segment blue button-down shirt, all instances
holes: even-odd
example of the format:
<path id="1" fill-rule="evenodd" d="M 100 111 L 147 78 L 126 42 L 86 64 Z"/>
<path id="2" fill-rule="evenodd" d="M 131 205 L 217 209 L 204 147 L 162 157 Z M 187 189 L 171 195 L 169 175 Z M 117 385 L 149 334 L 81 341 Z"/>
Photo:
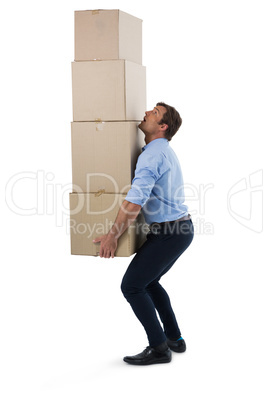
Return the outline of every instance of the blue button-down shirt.
<path id="1" fill-rule="evenodd" d="M 184 192 L 184 187 L 182 173 L 179 161 L 175 153 L 169 144 L 168 140 L 164 138 L 159 138 L 152 141 L 142 148 L 143 152 L 139 156 L 136 167 L 135 174 L 131 187 L 126 196 L 126 200 L 136 204 L 141 205 L 143 213 L 146 223 L 172 221 L 183 217 L 188 214 L 188 208 L 184 203 L 185 199 Z"/>

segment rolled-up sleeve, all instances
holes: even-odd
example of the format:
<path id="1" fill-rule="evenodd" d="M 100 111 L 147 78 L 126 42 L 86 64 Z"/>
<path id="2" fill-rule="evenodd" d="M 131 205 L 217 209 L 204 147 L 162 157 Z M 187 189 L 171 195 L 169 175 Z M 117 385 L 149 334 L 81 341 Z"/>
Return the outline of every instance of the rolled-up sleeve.
<path id="1" fill-rule="evenodd" d="M 134 178 L 132 182 L 131 189 L 129 190 L 125 199 L 130 202 L 137 204 L 143 207 L 147 201 L 150 197 L 152 190 L 155 185 L 157 181 L 167 169 L 164 159 L 161 155 L 157 157 L 156 156 L 146 152 L 143 152 L 139 157 L 137 163 Z"/>

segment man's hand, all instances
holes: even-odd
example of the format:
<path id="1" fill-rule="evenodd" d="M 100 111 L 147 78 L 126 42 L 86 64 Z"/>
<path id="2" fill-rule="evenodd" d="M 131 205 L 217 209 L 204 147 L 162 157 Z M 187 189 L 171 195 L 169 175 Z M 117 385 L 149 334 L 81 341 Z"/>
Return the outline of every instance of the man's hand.
<path id="1" fill-rule="evenodd" d="M 100 247 L 100 251 L 99 255 L 100 257 L 109 258 L 114 258 L 114 255 L 117 248 L 117 240 L 114 236 L 110 234 L 106 234 L 106 235 L 101 236 L 94 239 L 93 242 L 94 243 L 101 243 Z"/>
<path id="2" fill-rule="evenodd" d="M 118 239 L 136 218 L 139 213 L 141 209 L 140 205 L 132 203 L 126 200 L 124 200 L 120 208 L 115 221 L 111 229 L 108 234 L 98 237 L 93 240 L 94 243 L 101 243 L 99 256 L 106 258 L 114 257 L 115 252 L 117 248 Z"/>

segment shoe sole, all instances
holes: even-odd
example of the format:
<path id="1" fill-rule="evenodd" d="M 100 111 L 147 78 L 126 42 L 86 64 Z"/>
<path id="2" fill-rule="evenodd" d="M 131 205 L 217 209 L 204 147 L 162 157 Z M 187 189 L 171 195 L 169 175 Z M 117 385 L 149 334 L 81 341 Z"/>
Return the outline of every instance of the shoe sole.
<path id="1" fill-rule="evenodd" d="M 171 358 L 169 359 L 164 359 L 155 361 L 147 362 L 136 362 L 133 360 L 134 361 L 128 360 L 127 360 L 124 358 L 123 360 L 127 363 L 133 365 L 145 365 L 160 364 L 167 363 L 171 362 L 172 359 Z"/>
<path id="2" fill-rule="evenodd" d="M 170 350 L 174 351 L 172 352 L 180 353 L 184 353 L 186 350 L 186 348 L 185 348 L 181 350 L 179 350 L 169 345 Z"/>

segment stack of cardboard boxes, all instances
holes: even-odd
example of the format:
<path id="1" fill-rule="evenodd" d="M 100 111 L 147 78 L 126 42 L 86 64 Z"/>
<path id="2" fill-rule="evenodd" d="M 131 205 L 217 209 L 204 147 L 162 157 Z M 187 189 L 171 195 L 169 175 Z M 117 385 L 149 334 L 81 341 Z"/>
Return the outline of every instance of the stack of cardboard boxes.
<path id="1" fill-rule="evenodd" d="M 93 244 L 93 239 L 107 233 L 113 224 L 119 209 L 131 185 L 137 159 L 144 144 L 144 136 L 138 129 L 139 122 L 143 119 L 146 106 L 146 72 L 142 62 L 142 21 L 119 10 L 75 11 L 75 60 L 72 65 L 73 120 L 71 124 L 72 144 L 72 169 L 73 191 L 70 195 L 70 213 L 71 253 L 82 255 L 98 255 L 100 244 Z M 145 240 L 144 221 L 141 213 L 136 220 L 119 239 L 116 256 L 128 256 L 134 253 Z"/>

